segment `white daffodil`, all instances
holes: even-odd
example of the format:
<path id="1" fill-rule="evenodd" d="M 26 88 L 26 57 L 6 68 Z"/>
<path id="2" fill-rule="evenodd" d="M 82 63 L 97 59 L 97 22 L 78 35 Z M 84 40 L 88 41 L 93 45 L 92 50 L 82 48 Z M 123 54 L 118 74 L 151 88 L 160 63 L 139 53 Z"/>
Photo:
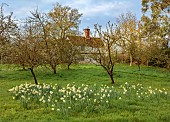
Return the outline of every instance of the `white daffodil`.
<path id="1" fill-rule="evenodd" d="M 95 102 L 98 100 L 94 99 L 94 103 Z"/>
<path id="2" fill-rule="evenodd" d="M 48 103 L 49 102 L 52 100 L 48 99 Z"/>
<path id="3" fill-rule="evenodd" d="M 50 94 L 53 94 L 53 91 L 50 91 Z"/>

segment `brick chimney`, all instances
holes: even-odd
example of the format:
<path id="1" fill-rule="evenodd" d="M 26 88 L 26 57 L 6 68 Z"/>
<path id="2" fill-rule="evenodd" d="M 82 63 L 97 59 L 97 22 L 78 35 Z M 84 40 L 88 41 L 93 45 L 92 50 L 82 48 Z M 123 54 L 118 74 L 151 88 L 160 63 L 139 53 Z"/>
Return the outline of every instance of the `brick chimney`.
<path id="1" fill-rule="evenodd" d="M 84 31 L 84 35 L 86 39 L 90 39 L 90 29 L 89 28 L 85 28 Z"/>

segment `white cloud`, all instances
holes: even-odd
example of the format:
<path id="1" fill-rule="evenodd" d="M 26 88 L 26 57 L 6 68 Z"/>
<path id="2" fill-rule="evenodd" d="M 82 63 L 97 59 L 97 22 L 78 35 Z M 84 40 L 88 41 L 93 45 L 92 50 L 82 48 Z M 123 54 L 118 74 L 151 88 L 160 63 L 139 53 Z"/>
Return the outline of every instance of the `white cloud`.
<path id="1" fill-rule="evenodd" d="M 130 6 L 126 6 L 127 4 L 127 2 L 114 2 L 104 3 L 104 2 L 97 5 L 93 5 L 85 7 L 87 8 L 81 9 L 80 10 L 84 15 L 85 16 L 90 16 L 101 15 L 105 15 L 110 16 L 108 15 L 116 14 L 117 16 L 117 13 L 123 11 L 121 10 L 126 9 Z"/>
<path id="2" fill-rule="evenodd" d="M 130 5 L 127 1 L 113 0 L 115 1 L 109 0 L 104 0 L 106 1 L 98 0 L 99 1 L 95 0 L 72 0 L 68 1 L 58 0 L 62 2 L 63 2 L 64 5 L 71 6 L 73 8 L 77 8 L 81 14 L 82 12 L 84 17 L 88 17 L 104 15 L 108 16 L 113 14 L 118 15 L 117 12 L 120 12 L 131 7 L 131 3 Z"/>
<path id="3" fill-rule="evenodd" d="M 69 6 L 72 8 L 77 8 L 81 14 L 82 13 L 83 13 L 83 17 L 81 18 L 82 22 L 81 26 L 88 26 L 96 24 L 94 23 L 99 23 L 105 25 L 108 20 L 114 21 L 114 19 L 118 17 L 121 13 L 126 13 L 124 12 L 130 11 L 133 13 L 135 13 L 140 19 L 141 9 L 141 1 L 139 0 L 15 0 L 17 1 L 11 0 L 0 0 L 0 1 L 5 2 L 10 6 L 6 7 L 7 12 L 5 13 L 14 12 L 14 16 L 18 19 L 27 17 L 31 15 L 30 12 L 31 11 L 35 10 L 38 6 L 39 11 L 47 13 L 48 12 L 53 8 L 53 4 L 54 4 L 57 2 L 64 6 Z"/>

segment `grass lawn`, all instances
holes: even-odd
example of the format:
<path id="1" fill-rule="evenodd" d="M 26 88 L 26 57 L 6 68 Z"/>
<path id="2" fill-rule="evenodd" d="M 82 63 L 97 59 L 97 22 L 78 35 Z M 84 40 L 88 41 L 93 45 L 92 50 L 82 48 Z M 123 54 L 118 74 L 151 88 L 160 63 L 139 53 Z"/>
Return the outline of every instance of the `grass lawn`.
<path id="1" fill-rule="evenodd" d="M 169 98 L 170 90 L 170 71 L 161 68 L 153 67 L 149 67 L 143 66 L 140 72 L 138 71 L 138 67 L 136 66 L 129 67 L 127 64 L 115 64 L 114 75 L 115 82 L 114 89 L 119 91 L 120 86 L 128 82 L 128 84 L 142 84 L 144 88 L 158 89 L 158 93 L 160 89 L 165 89 L 167 93 L 166 98 L 158 96 L 159 97 L 150 98 L 142 100 L 142 98 L 132 98 L 135 96 L 136 92 L 129 95 L 128 97 L 122 93 L 122 100 L 112 99 L 110 100 L 111 102 L 109 107 L 104 108 L 100 109 L 103 111 L 94 112 L 96 111 L 87 112 L 77 111 L 69 111 L 69 117 L 66 117 L 58 112 L 44 109 L 44 108 L 33 104 L 33 107 L 26 109 L 23 107 L 19 100 L 13 100 L 12 95 L 8 90 L 17 85 L 28 83 L 34 83 L 32 76 L 30 71 L 23 71 L 15 66 L 0 66 L 0 121 L 5 122 L 61 122 L 67 121 L 72 122 L 77 122 L 81 121 L 90 122 L 114 122 L 112 121 L 121 122 L 125 122 L 129 121 L 136 122 L 162 122 L 166 121 L 169 122 L 170 118 L 170 96 Z M 40 84 L 44 83 L 53 85 L 57 83 L 59 86 L 64 87 L 68 84 L 73 84 L 73 83 L 77 86 L 82 86 L 80 85 L 85 84 L 93 88 L 95 83 L 97 88 L 101 86 L 101 85 L 105 85 L 112 88 L 111 82 L 107 74 L 100 66 L 96 66 L 91 64 L 82 64 L 80 65 L 72 65 L 70 71 L 60 66 L 57 67 L 57 73 L 55 76 L 49 68 L 39 67 L 34 71 Z"/>

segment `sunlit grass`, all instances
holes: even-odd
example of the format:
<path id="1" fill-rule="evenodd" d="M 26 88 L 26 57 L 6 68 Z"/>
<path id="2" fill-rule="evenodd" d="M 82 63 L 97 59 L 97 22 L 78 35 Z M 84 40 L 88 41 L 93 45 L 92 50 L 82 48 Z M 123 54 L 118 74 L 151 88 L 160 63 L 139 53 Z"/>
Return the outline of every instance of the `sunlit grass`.
<path id="1" fill-rule="evenodd" d="M 169 96 L 170 80 L 170 72 L 167 70 L 158 68 L 148 67 L 143 66 L 141 72 L 139 72 L 137 66 L 129 67 L 128 65 L 118 64 L 115 65 L 114 74 L 116 83 L 113 87 L 109 78 L 104 70 L 99 66 L 88 64 L 84 64 L 82 65 L 77 65 L 71 66 L 71 70 L 63 69 L 62 67 L 58 66 L 56 75 L 53 74 L 51 70 L 43 67 L 39 67 L 35 72 L 41 87 L 41 90 L 40 90 L 33 85 L 34 83 L 33 79 L 29 70 L 23 72 L 19 67 L 7 66 L 1 66 L 0 73 L 0 83 L 1 87 L 0 100 L 0 121 L 14 121 L 18 122 L 23 121 L 68 121 L 72 122 L 77 121 L 97 121 L 149 121 L 147 122 L 154 121 L 170 121 L 170 112 L 168 108 L 170 108 Z M 32 85 L 28 91 L 32 89 L 32 92 L 21 92 L 18 96 L 13 99 L 15 93 L 12 95 L 8 90 L 15 86 L 19 86 L 22 88 L 27 83 Z M 69 96 L 67 88 L 70 90 L 73 96 L 71 97 Z M 83 90 L 87 87 L 89 89 L 85 92 L 89 94 L 85 95 Z M 43 90 L 42 88 L 47 88 L 48 85 L 50 88 L 49 90 L 45 89 Z M 23 99 L 28 100 L 26 105 Z M 97 97 L 94 95 L 98 93 L 100 95 Z M 79 87 L 80 94 L 77 93 Z M 30 93 L 30 98 L 28 98 L 28 93 Z M 58 87 L 54 88 L 56 83 Z M 91 100 L 87 99 L 87 95 Z M 69 98 L 72 98 L 71 103 Z M 44 91 L 40 94 L 38 93 Z M 85 98 L 83 102 L 83 97 Z M 23 86 L 21 87 L 21 83 Z M 63 89 L 65 90 L 63 93 Z"/>
<path id="2" fill-rule="evenodd" d="M 70 113 L 75 112 L 81 112 L 87 115 L 97 113 L 103 115 L 107 110 L 115 108 L 114 107 L 114 101 L 120 101 L 129 100 L 141 102 L 145 102 L 154 101 L 159 103 L 159 101 L 164 100 L 168 100 L 168 89 L 163 88 L 161 89 L 156 88 L 154 89 L 150 86 L 146 88 L 141 84 L 131 85 L 126 82 L 126 83 L 122 85 L 117 89 L 114 88 L 114 86 L 108 87 L 110 86 L 104 85 L 98 86 L 95 84 L 92 86 L 87 85 L 83 84 L 80 86 L 78 86 L 74 84 L 69 84 L 65 87 L 58 86 L 57 84 L 53 85 L 47 84 L 38 85 L 27 83 L 16 86 L 7 91 L 12 92 L 13 96 L 12 98 L 20 101 L 24 108 L 29 109 L 30 109 L 36 104 L 38 108 L 44 108 L 44 110 L 48 110 L 55 111 L 64 118 L 62 119 L 68 118 Z"/>

